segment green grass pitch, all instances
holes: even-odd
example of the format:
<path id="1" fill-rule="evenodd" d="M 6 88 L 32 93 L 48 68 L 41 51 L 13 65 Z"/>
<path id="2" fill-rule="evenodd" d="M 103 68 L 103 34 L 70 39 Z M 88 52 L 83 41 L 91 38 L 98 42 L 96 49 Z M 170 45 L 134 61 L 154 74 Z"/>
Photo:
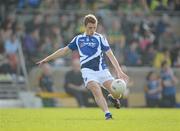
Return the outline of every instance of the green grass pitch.
<path id="1" fill-rule="evenodd" d="M 110 109 L 113 115 L 113 120 L 108 121 L 104 120 L 104 113 L 98 108 L 47 108 L 43 109 L 0 109 L 0 131 L 180 131 L 180 109 L 135 109 L 131 108 L 127 109 Z"/>

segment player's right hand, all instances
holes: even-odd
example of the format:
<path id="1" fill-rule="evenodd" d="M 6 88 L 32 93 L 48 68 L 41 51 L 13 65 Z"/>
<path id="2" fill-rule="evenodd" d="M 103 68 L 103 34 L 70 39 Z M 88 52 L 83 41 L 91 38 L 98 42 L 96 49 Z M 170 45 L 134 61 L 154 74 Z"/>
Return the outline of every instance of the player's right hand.
<path id="1" fill-rule="evenodd" d="M 47 62 L 46 59 L 44 59 L 38 62 L 35 63 L 40 66 Z"/>
<path id="2" fill-rule="evenodd" d="M 118 72 L 117 76 L 119 79 L 123 79 L 127 84 L 129 80 L 128 74 L 127 76 L 124 72 Z"/>

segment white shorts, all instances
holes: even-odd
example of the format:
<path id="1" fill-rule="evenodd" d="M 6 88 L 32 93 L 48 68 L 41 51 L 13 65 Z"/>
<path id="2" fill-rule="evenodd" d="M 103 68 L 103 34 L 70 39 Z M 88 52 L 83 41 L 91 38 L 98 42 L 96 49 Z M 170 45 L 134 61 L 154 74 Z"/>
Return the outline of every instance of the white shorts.
<path id="1" fill-rule="evenodd" d="M 105 81 L 112 80 L 114 79 L 108 69 L 103 70 L 99 71 L 95 71 L 87 68 L 83 68 L 82 70 L 81 68 L 82 75 L 84 82 L 86 88 L 88 83 L 88 82 L 92 81 L 96 81 L 98 83 L 102 86 Z"/>

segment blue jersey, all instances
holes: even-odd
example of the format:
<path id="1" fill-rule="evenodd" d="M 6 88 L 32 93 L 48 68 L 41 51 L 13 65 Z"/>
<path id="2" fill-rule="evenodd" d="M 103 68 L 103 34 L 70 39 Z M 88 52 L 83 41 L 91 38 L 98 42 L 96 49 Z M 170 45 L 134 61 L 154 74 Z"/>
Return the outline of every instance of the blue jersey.
<path id="1" fill-rule="evenodd" d="M 170 86 L 164 86 L 163 89 L 163 94 L 166 95 L 174 95 L 176 92 L 176 90 L 174 85 Z M 161 70 L 161 75 L 160 73 L 162 81 L 172 81 L 173 78 L 172 77 L 169 73 L 170 72 L 168 72 Z"/>
<path id="2" fill-rule="evenodd" d="M 156 89 L 160 86 L 160 84 L 158 80 L 154 80 L 150 81 L 150 79 L 147 83 L 147 87 L 149 91 Z M 157 93 L 150 94 L 146 93 L 146 97 L 154 99 L 159 99 L 161 94 L 161 92 L 155 92 Z"/>
<path id="3" fill-rule="evenodd" d="M 104 59 L 103 52 L 105 52 L 109 50 L 110 48 L 108 43 L 105 37 L 100 34 L 96 33 L 90 36 L 91 35 L 86 35 L 85 33 L 83 34 L 77 35 L 77 36 L 73 38 L 73 39 L 68 45 L 68 46 L 72 51 L 77 50 L 78 50 L 80 56 L 80 60 L 81 68 L 87 68 L 91 69 L 95 71 L 98 71 L 103 70 L 107 68 L 107 66 Z"/>

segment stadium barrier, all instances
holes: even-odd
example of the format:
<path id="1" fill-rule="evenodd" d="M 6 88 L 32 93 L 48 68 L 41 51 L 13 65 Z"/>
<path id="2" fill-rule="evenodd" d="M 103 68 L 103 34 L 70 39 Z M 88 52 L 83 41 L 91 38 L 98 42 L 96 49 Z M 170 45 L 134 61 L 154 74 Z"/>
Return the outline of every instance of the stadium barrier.
<path id="1" fill-rule="evenodd" d="M 140 107 L 145 106 L 144 88 L 145 84 L 145 79 L 148 72 L 154 68 L 147 67 L 143 67 L 139 68 L 140 67 L 128 67 L 127 69 L 127 73 L 130 77 L 133 82 L 133 83 L 129 88 L 130 92 L 128 96 L 129 107 Z M 63 87 L 64 83 L 64 77 L 66 72 L 72 68 L 68 67 L 61 67 L 59 68 L 53 68 L 53 70 L 54 86 L 56 87 L 56 91 L 54 91 L 60 93 L 58 94 L 49 94 L 52 96 L 61 96 L 63 97 L 59 97 L 60 101 L 65 101 L 63 106 L 72 106 L 67 102 L 69 102 L 72 104 L 70 98 L 72 98 L 67 96 L 69 95 L 64 95 L 65 91 Z M 34 68 L 33 68 L 29 74 L 30 81 L 32 90 L 36 90 L 38 86 L 38 78 L 41 72 L 41 69 L 38 67 Z M 180 101 L 180 81 L 177 86 L 177 92 L 176 94 L 178 104 Z M 180 77 L 180 70 L 178 69 L 174 69 L 175 74 L 179 80 Z M 44 94 L 45 97 L 48 94 Z"/>
<path id="2" fill-rule="evenodd" d="M 38 92 L 36 95 L 42 98 L 67 98 L 72 97 L 72 96 L 64 92 Z"/>
<path id="3" fill-rule="evenodd" d="M 78 104 L 75 98 L 72 96 L 64 92 L 39 92 L 35 94 L 37 95 L 35 96 L 37 96 L 44 99 L 45 97 L 45 99 L 47 98 L 58 99 L 59 103 L 59 106 L 62 107 L 78 107 Z"/>

